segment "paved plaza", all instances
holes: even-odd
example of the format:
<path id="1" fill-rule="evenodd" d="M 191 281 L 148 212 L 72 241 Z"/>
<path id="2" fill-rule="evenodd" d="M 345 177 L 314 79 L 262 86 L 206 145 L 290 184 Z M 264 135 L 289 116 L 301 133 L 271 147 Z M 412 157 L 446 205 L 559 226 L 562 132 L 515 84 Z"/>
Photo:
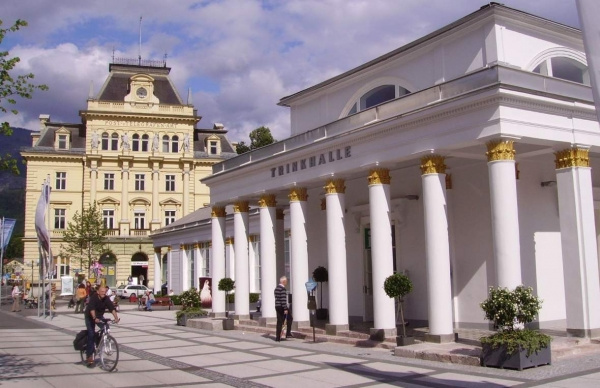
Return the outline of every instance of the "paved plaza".
<path id="1" fill-rule="evenodd" d="M 120 346 L 120 357 L 117 370 L 109 374 L 98 367 L 91 369 L 81 364 L 79 353 L 72 348 L 72 341 L 76 333 L 84 328 L 83 316 L 59 304 L 57 314 L 53 319 L 36 317 L 37 310 L 23 310 L 19 313 L 10 313 L 10 305 L 3 305 L 0 314 L 0 387 L 77 387 L 81 386 L 112 387 L 184 387 L 188 386 L 209 387 L 299 387 L 306 388 L 329 387 L 535 387 L 600 387 L 600 352 L 573 356 L 554 361 L 552 365 L 529 369 L 523 372 L 394 357 L 390 349 L 366 348 L 323 342 L 314 343 L 309 339 L 293 339 L 276 343 L 272 335 L 238 330 L 213 332 L 177 326 L 174 311 L 162 309 L 151 312 L 138 311 L 134 305 L 124 305 L 120 314 L 122 323 L 110 327 Z"/>

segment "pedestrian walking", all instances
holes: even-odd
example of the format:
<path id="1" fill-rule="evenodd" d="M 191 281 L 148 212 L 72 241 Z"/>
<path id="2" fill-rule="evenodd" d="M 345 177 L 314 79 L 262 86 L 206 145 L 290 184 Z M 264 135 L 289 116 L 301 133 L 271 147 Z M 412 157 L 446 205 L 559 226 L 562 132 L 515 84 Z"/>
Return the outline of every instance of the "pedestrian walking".
<path id="1" fill-rule="evenodd" d="M 286 287 L 287 283 L 287 276 L 281 276 L 279 285 L 274 289 L 275 303 L 275 309 L 277 314 L 276 335 L 276 342 L 280 342 L 281 338 L 283 323 L 285 320 L 287 323 L 286 334 L 286 338 L 293 338 L 291 331 L 292 319 L 291 313 L 287 302 L 288 300 L 288 296 Z"/>
<path id="2" fill-rule="evenodd" d="M 12 312 L 17 312 L 21 310 L 20 306 L 21 294 L 22 294 L 17 284 L 15 284 L 12 290 L 11 295 L 11 296 L 13 300 Z"/>

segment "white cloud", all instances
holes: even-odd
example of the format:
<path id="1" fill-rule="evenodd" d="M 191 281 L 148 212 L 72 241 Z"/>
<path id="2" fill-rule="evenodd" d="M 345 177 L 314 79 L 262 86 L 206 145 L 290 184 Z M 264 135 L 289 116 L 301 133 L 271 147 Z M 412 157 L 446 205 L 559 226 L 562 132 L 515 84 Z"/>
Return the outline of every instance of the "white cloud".
<path id="1" fill-rule="evenodd" d="M 248 133 L 260 125 L 269 126 L 276 138 L 283 139 L 289 135 L 289 110 L 276 105 L 280 98 L 297 92 L 419 38 L 478 9 L 486 3 L 479 0 L 270 0 L 177 1 L 145 0 L 143 8 L 133 6 L 127 1 L 82 2 L 78 0 L 37 0 L 34 7 L 19 1 L 4 1 L 3 9 L 4 26 L 19 18 L 27 20 L 30 25 L 7 39 L 9 53 L 22 57 L 22 69 L 36 73 L 36 81 L 49 84 L 50 92 L 37 94 L 32 101 L 19 101 L 20 118 L 10 117 L 13 123 L 36 123 L 40 113 L 52 114 L 53 120 L 78 121 L 78 110 L 84 108 L 91 79 L 97 92 L 108 73 L 108 66 L 115 48 L 117 56 L 137 58 L 139 17 L 143 15 L 142 30 L 142 57 L 160 60 L 166 52 L 173 81 L 185 102 L 189 86 L 194 92 L 193 102 L 203 119 L 199 127 L 211 127 L 214 122 L 224 122 L 232 140 L 248 140 Z M 503 0 L 505 5 L 571 25 L 578 24 L 574 0 Z"/>

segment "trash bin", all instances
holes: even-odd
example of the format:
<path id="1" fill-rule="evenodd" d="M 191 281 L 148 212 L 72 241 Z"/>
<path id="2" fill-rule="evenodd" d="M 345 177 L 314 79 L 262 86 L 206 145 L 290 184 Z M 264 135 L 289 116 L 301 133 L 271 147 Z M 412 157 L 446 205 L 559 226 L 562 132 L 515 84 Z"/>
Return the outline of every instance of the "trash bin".
<path id="1" fill-rule="evenodd" d="M 161 287 L 161 295 L 163 295 L 164 296 L 168 294 L 168 290 L 167 283 L 164 283 Z"/>

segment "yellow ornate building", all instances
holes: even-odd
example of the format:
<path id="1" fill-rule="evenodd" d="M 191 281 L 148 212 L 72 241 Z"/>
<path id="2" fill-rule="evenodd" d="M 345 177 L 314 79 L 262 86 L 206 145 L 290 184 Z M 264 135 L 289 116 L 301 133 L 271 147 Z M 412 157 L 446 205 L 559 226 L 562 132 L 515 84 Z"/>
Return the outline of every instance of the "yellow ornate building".
<path id="1" fill-rule="evenodd" d="M 187 103 L 183 101 L 169 77 L 170 70 L 164 61 L 115 60 L 109 67 L 109 74 L 97 96 L 91 89 L 86 109 L 80 111 L 81 123 L 62 123 L 52 122 L 49 115 L 40 115 L 40 130 L 32 133 L 32 146 L 22 149 L 22 154 L 27 163 L 27 185 L 24 247 L 25 265 L 29 270 L 29 279 L 37 280 L 38 247 L 34 223 L 34 216 L 42 182 L 49 178 L 52 188 L 47 219 L 56 266 L 55 279 L 78 272 L 87 273 L 87 269 L 61 255 L 62 236 L 74 214 L 95 201 L 101 211 L 109 236 L 106 249 L 115 255 L 105 254 L 100 258 L 108 284 L 114 286 L 125 283 L 129 275 L 138 280 L 142 274 L 145 285 L 154 286 L 154 260 L 147 260 L 155 253 L 148 235 L 153 231 L 169 224 L 209 202 L 209 188 L 199 181 L 212 173 L 212 165 L 236 154 L 221 124 L 215 124 L 212 129 L 199 129 L 195 126 L 200 120 L 189 96 Z M 166 267 L 162 271 L 165 278 Z"/>

